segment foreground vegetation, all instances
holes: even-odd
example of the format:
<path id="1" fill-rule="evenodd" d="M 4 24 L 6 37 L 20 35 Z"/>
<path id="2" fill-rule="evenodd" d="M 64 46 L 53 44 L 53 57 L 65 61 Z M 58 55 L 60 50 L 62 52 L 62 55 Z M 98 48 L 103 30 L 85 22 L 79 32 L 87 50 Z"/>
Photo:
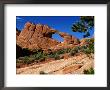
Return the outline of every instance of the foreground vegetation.
<path id="1" fill-rule="evenodd" d="M 94 74 L 94 70 L 95 69 L 91 68 L 87 70 L 84 70 L 84 74 Z"/>
<path id="2" fill-rule="evenodd" d="M 44 61 L 49 58 L 54 58 L 56 60 L 63 59 L 63 57 L 61 57 L 62 54 L 69 53 L 70 56 L 74 56 L 77 52 L 78 53 L 82 52 L 86 54 L 94 53 L 94 40 L 92 39 L 87 39 L 86 43 L 87 41 L 88 43 L 88 44 L 81 46 L 76 46 L 75 48 L 71 48 L 61 49 L 57 51 L 53 52 L 49 49 L 49 53 L 44 53 L 43 50 L 37 50 L 33 53 L 32 54 L 27 56 L 26 54 L 26 56 L 17 58 L 17 64 L 23 63 L 24 64 L 30 64 L 34 62 L 38 62 L 36 63 Z"/>

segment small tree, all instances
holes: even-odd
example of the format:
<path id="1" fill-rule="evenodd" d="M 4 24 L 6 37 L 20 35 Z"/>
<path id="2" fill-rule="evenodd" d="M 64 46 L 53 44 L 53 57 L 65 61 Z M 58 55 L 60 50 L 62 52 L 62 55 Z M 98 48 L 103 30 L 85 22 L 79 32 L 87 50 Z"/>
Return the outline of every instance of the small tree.
<path id="1" fill-rule="evenodd" d="M 86 37 L 90 36 L 90 32 L 89 31 L 94 29 L 91 28 L 94 28 L 94 16 L 80 16 L 80 20 L 74 24 L 72 26 L 72 30 L 73 32 L 77 32 L 84 33 L 83 37 L 85 38 Z"/>

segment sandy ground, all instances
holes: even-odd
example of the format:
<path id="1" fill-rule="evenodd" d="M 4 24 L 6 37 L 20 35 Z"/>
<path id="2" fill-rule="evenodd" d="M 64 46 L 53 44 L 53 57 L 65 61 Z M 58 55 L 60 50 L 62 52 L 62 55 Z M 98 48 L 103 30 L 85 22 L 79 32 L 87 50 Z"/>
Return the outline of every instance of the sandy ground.
<path id="1" fill-rule="evenodd" d="M 46 63 L 35 64 L 35 65 L 30 66 L 22 68 L 20 68 L 16 69 L 16 73 L 19 74 L 40 74 L 40 72 L 45 72 L 47 74 L 83 74 L 83 71 L 92 67 L 94 68 L 94 55 L 92 54 L 88 56 L 86 54 L 82 54 L 77 56 L 71 57 L 67 59 L 54 60 L 50 62 Z"/>

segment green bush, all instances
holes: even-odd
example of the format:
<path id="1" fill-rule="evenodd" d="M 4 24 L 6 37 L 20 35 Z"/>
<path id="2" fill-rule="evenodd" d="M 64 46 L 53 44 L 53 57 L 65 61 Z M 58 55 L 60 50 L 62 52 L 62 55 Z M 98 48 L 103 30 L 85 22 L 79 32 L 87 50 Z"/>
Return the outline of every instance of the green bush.
<path id="1" fill-rule="evenodd" d="M 88 45 L 83 45 L 85 46 L 81 46 L 80 49 L 82 50 L 87 49 Z"/>
<path id="2" fill-rule="evenodd" d="M 72 56 L 76 55 L 75 54 L 75 51 L 71 51 L 70 54 Z"/>
<path id="3" fill-rule="evenodd" d="M 40 71 L 40 74 L 48 74 L 43 71 Z"/>
<path id="4" fill-rule="evenodd" d="M 79 52 L 80 48 L 78 45 L 77 47 L 76 47 L 72 49 L 71 48 L 70 55 L 73 56 L 77 53 Z"/>
<path id="5" fill-rule="evenodd" d="M 69 53 L 71 50 L 71 48 L 67 48 L 66 50 L 65 48 L 65 53 Z"/>
<path id="6" fill-rule="evenodd" d="M 17 58 L 16 63 L 20 63 L 20 60 L 18 59 Z"/>
<path id="7" fill-rule="evenodd" d="M 60 58 L 60 57 L 58 53 L 54 53 L 47 56 L 50 58 L 55 58 L 55 60 L 61 59 Z"/>
<path id="8" fill-rule="evenodd" d="M 91 68 L 88 70 L 84 70 L 84 74 L 94 74 L 94 70 L 95 69 Z"/>
<path id="9" fill-rule="evenodd" d="M 82 46 L 81 47 L 80 51 L 85 53 L 86 54 L 94 53 L 94 43 L 93 43 L 91 44 L 90 44 Z"/>
<path id="10" fill-rule="evenodd" d="M 91 51 L 91 53 L 94 53 L 94 44 L 90 44 L 89 47 L 89 48 Z"/>
<path id="11" fill-rule="evenodd" d="M 23 62 L 27 64 L 29 64 L 30 60 L 28 56 L 25 56 Z"/>
<path id="12" fill-rule="evenodd" d="M 80 50 L 80 46 L 78 46 L 73 49 L 77 51 Z"/>
<path id="13" fill-rule="evenodd" d="M 88 48 L 86 49 L 85 49 L 82 51 L 86 54 L 90 54 L 91 52 L 92 51 Z"/>
<path id="14" fill-rule="evenodd" d="M 60 58 L 61 57 L 57 54 L 55 54 L 55 58 L 54 56 L 55 60 L 59 60 Z"/>
<path id="15" fill-rule="evenodd" d="M 32 57 L 38 60 L 39 59 L 43 58 L 44 56 L 42 52 L 37 52 L 37 53 L 31 56 Z"/>
<path id="16" fill-rule="evenodd" d="M 54 53 L 60 54 L 58 55 L 63 54 L 65 53 L 65 49 L 61 49 L 57 51 Z"/>
<path id="17" fill-rule="evenodd" d="M 23 60 L 25 62 L 23 63 L 28 63 L 28 64 L 34 61 L 41 62 L 39 61 L 44 61 L 45 59 L 45 55 L 41 52 L 37 52 L 34 54 L 29 56 L 25 56 Z"/>
<path id="18" fill-rule="evenodd" d="M 86 42 L 89 44 L 93 44 L 94 42 L 94 38 L 90 38 L 92 39 L 86 39 Z"/>
<path id="19" fill-rule="evenodd" d="M 71 51 L 71 48 L 67 48 L 65 49 L 61 49 L 53 53 L 57 53 L 58 55 L 68 53 Z"/>
<path id="20" fill-rule="evenodd" d="M 45 57 L 43 57 L 38 60 L 40 62 L 45 61 Z"/>
<path id="21" fill-rule="evenodd" d="M 55 55 L 54 54 L 51 54 L 47 55 L 47 58 L 54 58 Z"/>

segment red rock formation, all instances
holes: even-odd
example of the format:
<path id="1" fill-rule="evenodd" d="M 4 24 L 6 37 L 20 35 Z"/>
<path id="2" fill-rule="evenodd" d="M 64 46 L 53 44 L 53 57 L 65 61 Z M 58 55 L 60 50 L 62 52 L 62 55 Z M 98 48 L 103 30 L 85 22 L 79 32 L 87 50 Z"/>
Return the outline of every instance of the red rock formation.
<path id="1" fill-rule="evenodd" d="M 54 33 L 58 31 L 54 30 L 48 26 L 46 25 L 37 24 L 37 25 L 32 24 L 29 22 L 27 22 L 24 27 L 24 28 L 21 32 L 17 39 L 17 45 L 21 46 L 23 48 L 27 48 L 33 50 L 33 49 L 37 49 L 41 48 L 44 49 L 48 48 L 52 46 L 54 46 L 58 44 L 59 44 L 59 42 L 51 38 Z"/>
<path id="2" fill-rule="evenodd" d="M 57 32 L 63 39 L 64 37 L 64 41 L 55 46 L 51 47 L 52 51 L 56 51 L 60 49 L 70 48 L 74 48 L 77 44 L 78 46 L 80 42 L 78 38 L 77 40 L 77 38 L 73 36 L 68 34 L 68 33 L 61 32 Z"/>
<path id="3" fill-rule="evenodd" d="M 79 44 L 79 39 L 77 39 L 77 38 L 73 36 L 63 32 L 59 32 L 59 35 L 64 38 L 64 39 L 63 43 L 66 44 L 75 44 L 73 45 L 78 44 Z"/>
<path id="4" fill-rule="evenodd" d="M 86 38 L 84 38 L 79 41 L 81 42 L 80 45 L 82 46 L 87 44 L 86 40 L 88 39 Z"/>
<path id="5" fill-rule="evenodd" d="M 46 25 L 38 24 L 36 25 L 29 22 L 27 22 L 24 27 L 24 28 L 19 35 L 18 37 L 17 35 L 17 45 L 18 45 L 23 48 L 27 48 L 31 50 L 40 49 L 46 50 L 47 49 L 52 49 L 52 48 L 57 50 L 58 49 L 72 47 L 75 45 L 79 44 L 79 40 L 75 37 L 66 33 L 60 32 L 51 28 L 50 27 Z M 58 33 L 63 39 L 64 37 L 64 41 L 62 42 L 61 43 L 56 40 L 52 39 L 52 34 L 55 34 L 53 33 Z"/>

